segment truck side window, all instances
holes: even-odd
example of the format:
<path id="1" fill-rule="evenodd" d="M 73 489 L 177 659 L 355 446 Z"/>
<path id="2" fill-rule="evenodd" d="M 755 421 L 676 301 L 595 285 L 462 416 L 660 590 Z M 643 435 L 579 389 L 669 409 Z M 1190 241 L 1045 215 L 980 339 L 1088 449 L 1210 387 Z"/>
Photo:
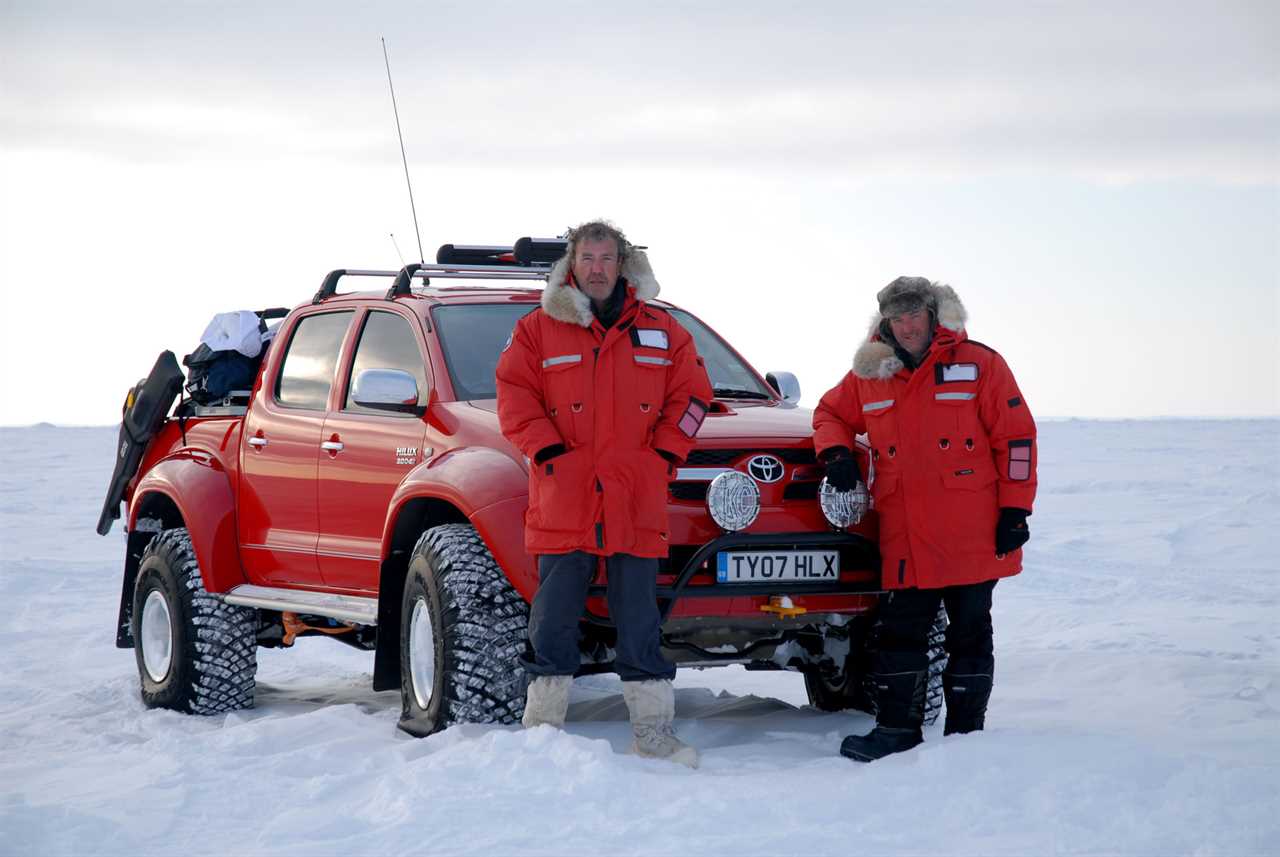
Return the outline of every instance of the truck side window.
<path id="1" fill-rule="evenodd" d="M 344 397 L 343 410 L 389 416 L 386 411 L 362 407 L 351 400 L 351 390 L 359 374 L 366 369 L 397 369 L 411 374 L 416 380 L 419 392 L 418 405 L 424 405 L 428 391 L 425 372 L 425 359 L 422 355 L 416 338 L 408 320 L 394 312 L 372 311 L 368 315 L 361 333 Z"/>
<path id="2" fill-rule="evenodd" d="M 299 321 L 291 337 L 280 372 L 275 395 L 277 402 L 283 406 L 313 410 L 325 410 L 342 343 L 353 314 L 351 311 L 306 316 Z"/>

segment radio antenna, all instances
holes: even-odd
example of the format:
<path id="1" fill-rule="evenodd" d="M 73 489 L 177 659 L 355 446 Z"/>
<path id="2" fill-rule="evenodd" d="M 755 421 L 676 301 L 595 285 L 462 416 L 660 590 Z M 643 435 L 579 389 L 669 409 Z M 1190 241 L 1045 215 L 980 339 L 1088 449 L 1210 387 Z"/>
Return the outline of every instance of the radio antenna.
<path id="1" fill-rule="evenodd" d="M 385 38 L 381 38 L 391 97 L 393 104 L 393 108 L 408 190 L 420 255 L 420 263 L 425 265 L 425 256 L 422 249 L 420 229 L 418 223 L 409 174 L 407 162 L 394 90 Z"/>
<path id="2" fill-rule="evenodd" d="M 401 266 L 402 268 L 406 264 L 404 260 L 403 255 L 398 246 L 398 243 L 395 238 L 394 233 L 389 233 L 394 247 L 400 260 Z"/>

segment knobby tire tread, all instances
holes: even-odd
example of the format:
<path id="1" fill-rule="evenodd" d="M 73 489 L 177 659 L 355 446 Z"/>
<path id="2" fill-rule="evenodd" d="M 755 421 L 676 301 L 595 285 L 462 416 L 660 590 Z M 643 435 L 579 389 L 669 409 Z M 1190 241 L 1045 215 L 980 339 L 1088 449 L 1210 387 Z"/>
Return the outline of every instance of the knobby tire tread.
<path id="1" fill-rule="evenodd" d="M 516 592 L 474 528 L 465 524 L 445 524 L 425 531 L 413 551 L 427 557 L 434 574 L 442 602 L 444 643 L 454 665 L 445 682 L 444 726 L 467 722 L 512 724 L 518 722 L 524 710 L 525 686 L 519 659 L 525 648 L 528 629 L 528 607 L 522 597 Z"/>
<path id="2" fill-rule="evenodd" d="M 256 684 L 258 616 L 255 609 L 225 603 L 206 591 L 188 531 L 184 527 L 162 531 L 153 538 L 143 553 L 143 561 L 152 554 L 161 558 L 176 577 L 185 610 L 180 613 L 190 618 L 185 650 L 174 654 L 187 659 L 189 685 L 179 691 L 180 707 L 192 714 L 211 715 L 252 708 Z"/>

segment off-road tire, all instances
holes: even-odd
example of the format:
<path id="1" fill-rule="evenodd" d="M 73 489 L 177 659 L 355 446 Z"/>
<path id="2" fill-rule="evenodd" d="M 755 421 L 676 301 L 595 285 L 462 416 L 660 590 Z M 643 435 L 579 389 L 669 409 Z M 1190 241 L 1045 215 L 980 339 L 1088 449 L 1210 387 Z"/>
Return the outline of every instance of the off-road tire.
<path id="1" fill-rule="evenodd" d="M 849 637 L 849 650 L 844 662 L 838 672 L 824 674 L 815 669 L 806 670 L 803 675 L 810 705 L 824 711 L 858 710 L 873 715 L 875 711 L 874 686 L 869 677 L 871 658 L 869 643 L 871 620 L 863 615 L 853 619 L 848 627 Z"/>
<path id="2" fill-rule="evenodd" d="M 925 725 L 932 725 L 938 718 L 943 709 L 944 694 L 943 685 L 943 673 L 947 665 L 948 657 L 944 646 L 946 629 L 949 622 L 944 606 L 940 608 L 929 635 L 929 666 L 925 705 Z"/>
<path id="3" fill-rule="evenodd" d="M 251 708 L 254 701 L 258 618 L 256 609 L 227 604 L 206 592 L 188 532 L 184 527 L 160 531 L 142 552 L 134 590 L 131 628 L 144 705 L 150 708 L 165 708 L 200 715 L 210 715 Z M 143 617 L 148 598 L 157 593 L 168 616 L 170 654 L 166 671 L 158 678 L 151 676 L 147 666 L 149 636 L 143 633 Z"/>
<path id="4" fill-rule="evenodd" d="M 844 670 L 835 676 L 824 677 L 814 672 L 805 673 L 805 684 L 811 705 L 825 711 L 858 710 L 873 715 L 877 713 L 876 688 L 870 667 L 873 661 L 876 636 L 873 628 L 861 644 L 857 634 L 851 634 L 850 649 Z M 943 689 L 942 676 L 947 663 L 947 654 L 944 647 L 945 633 L 948 621 L 944 607 L 940 607 L 928 637 L 928 654 L 929 662 L 925 704 L 925 725 L 931 725 L 938 719 L 943 707 Z"/>
<path id="5" fill-rule="evenodd" d="M 527 642 L 528 605 L 511 584 L 472 525 L 445 524 L 425 531 L 414 547 L 409 563 L 401 608 L 401 679 L 402 713 L 399 727 L 412 735 L 425 736 L 459 723 L 517 723 L 523 713 L 527 680 L 519 661 Z M 415 609 L 419 611 L 419 622 L 430 620 L 431 672 L 427 675 L 420 666 L 415 687 L 413 634 Z M 419 650 L 427 649 L 424 636 L 418 636 Z"/>

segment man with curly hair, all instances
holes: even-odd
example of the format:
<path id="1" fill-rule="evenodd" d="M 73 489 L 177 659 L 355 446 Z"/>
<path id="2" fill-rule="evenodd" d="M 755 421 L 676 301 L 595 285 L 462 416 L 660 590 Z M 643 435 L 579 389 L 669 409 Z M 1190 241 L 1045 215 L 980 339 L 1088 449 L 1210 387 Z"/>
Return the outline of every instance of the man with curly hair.
<path id="1" fill-rule="evenodd" d="M 553 266 L 539 308 L 519 321 L 497 369 L 498 412 L 503 434 L 530 459 L 530 500 L 525 522 L 525 549 L 538 557 L 540 583 L 531 608 L 530 635 L 533 657 L 525 666 L 532 675 L 523 722 L 526 727 L 564 724 L 572 678 L 580 664 L 579 629 L 589 586 L 602 564 L 607 575 L 609 612 L 618 632 L 615 660 L 633 725 L 635 753 L 697 766 L 697 752 L 674 735 L 674 667 L 660 652 L 660 617 L 656 600 L 657 559 L 668 554 L 667 484 L 692 447 L 713 393 L 690 334 L 665 310 L 650 303 L 660 290 L 644 252 L 632 246 L 619 229 L 604 221 L 592 221 L 569 232 L 566 254 Z"/>

